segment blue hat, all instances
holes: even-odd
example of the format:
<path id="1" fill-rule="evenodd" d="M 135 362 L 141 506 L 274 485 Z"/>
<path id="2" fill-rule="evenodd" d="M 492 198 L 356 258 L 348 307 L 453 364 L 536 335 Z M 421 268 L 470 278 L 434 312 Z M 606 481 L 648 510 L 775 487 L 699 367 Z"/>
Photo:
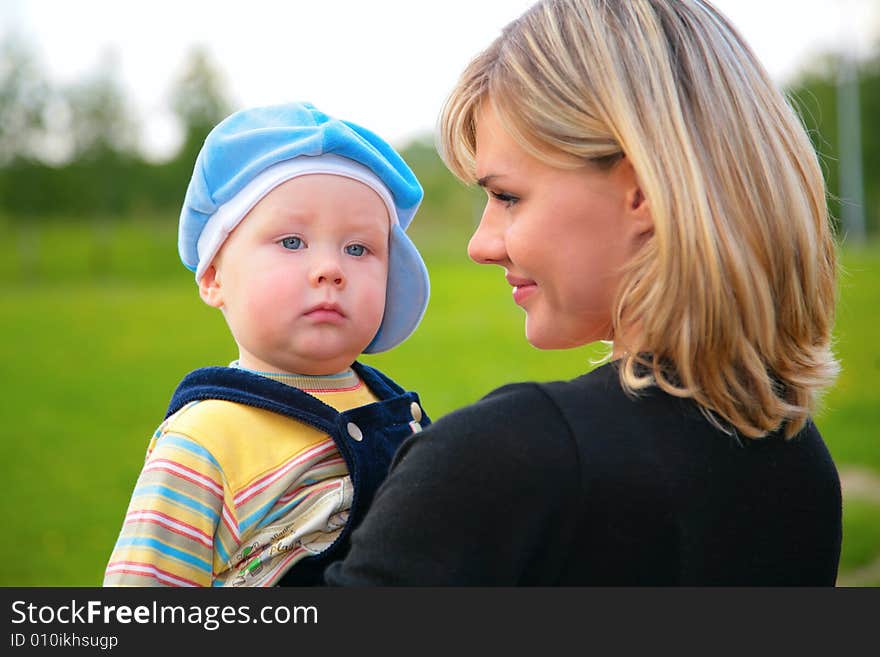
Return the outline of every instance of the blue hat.
<path id="1" fill-rule="evenodd" d="M 330 117 L 308 103 L 291 103 L 238 111 L 220 122 L 208 135 L 197 158 L 180 217 L 178 245 L 180 257 L 186 267 L 195 272 L 197 282 L 228 235 L 258 201 L 276 186 L 294 177 L 311 173 L 331 173 L 359 180 L 374 189 L 385 202 L 391 219 L 388 278 L 384 316 L 377 334 L 364 351 L 370 353 L 385 351 L 403 342 L 416 328 L 425 312 L 429 295 L 429 280 L 426 267 L 417 249 L 405 233 L 422 199 L 423 191 L 413 172 L 390 145 L 372 132 L 355 124 Z"/>

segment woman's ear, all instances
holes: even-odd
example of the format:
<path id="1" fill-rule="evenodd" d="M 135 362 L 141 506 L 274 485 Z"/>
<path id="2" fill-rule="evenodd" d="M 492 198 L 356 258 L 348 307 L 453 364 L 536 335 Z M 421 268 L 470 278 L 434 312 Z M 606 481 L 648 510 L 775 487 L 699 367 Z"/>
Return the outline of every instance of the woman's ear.
<path id="1" fill-rule="evenodd" d="M 213 307 L 222 308 L 223 304 L 221 280 L 215 265 L 211 264 L 205 271 L 198 283 L 200 296 L 205 303 Z"/>
<path id="2" fill-rule="evenodd" d="M 629 216 L 635 235 L 639 237 L 648 237 L 653 233 L 654 227 L 650 204 L 644 193 L 630 161 L 627 157 L 619 162 L 623 170 L 619 173 L 624 177 L 626 210 Z"/>

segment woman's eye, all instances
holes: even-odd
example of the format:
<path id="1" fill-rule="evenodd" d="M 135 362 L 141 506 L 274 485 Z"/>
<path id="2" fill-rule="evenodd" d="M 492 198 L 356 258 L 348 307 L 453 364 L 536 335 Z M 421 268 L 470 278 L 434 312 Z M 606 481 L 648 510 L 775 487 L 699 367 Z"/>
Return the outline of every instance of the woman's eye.
<path id="1" fill-rule="evenodd" d="M 492 198 L 504 204 L 508 207 L 512 206 L 519 201 L 519 198 L 513 195 L 501 192 L 490 191 L 489 193 Z"/>
<path id="2" fill-rule="evenodd" d="M 302 248 L 303 244 L 302 240 L 298 237 L 286 237 L 281 240 L 281 244 L 284 248 L 292 250 L 296 250 Z"/>
<path id="3" fill-rule="evenodd" d="M 345 251 L 348 255 L 357 256 L 361 256 L 366 253 L 366 249 L 363 245 L 357 244 L 353 244 L 345 247 Z"/>

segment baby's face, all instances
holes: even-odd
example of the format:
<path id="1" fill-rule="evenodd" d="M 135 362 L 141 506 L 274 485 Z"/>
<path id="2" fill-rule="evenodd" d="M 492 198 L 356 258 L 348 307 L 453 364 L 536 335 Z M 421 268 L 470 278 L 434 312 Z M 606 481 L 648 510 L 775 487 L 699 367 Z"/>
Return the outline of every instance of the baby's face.
<path id="1" fill-rule="evenodd" d="M 241 365 L 255 370 L 309 374 L 330 374 L 345 370 L 374 338 L 383 318 L 388 270 L 390 221 L 385 203 L 370 187 L 352 179 L 334 175 L 314 174 L 294 178 L 273 189 L 251 210 L 225 242 L 206 277 L 213 274 L 218 300 L 239 348 Z"/>

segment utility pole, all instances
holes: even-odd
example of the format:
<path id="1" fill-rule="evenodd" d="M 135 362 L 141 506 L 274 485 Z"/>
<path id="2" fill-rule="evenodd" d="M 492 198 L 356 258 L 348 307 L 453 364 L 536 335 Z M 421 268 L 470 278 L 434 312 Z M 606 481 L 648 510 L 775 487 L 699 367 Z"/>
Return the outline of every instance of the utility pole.
<path id="1" fill-rule="evenodd" d="M 836 86 L 839 146 L 839 169 L 842 233 L 843 243 L 850 245 L 861 245 L 866 240 L 862 156 L 861 121 L 858 64 L 855 39 L 851 29 L 843 30 L 844 45 L 841 50 Z M 843 5 L 842 25 L 851 26 L 854 13 L 849 2 Z"/>

